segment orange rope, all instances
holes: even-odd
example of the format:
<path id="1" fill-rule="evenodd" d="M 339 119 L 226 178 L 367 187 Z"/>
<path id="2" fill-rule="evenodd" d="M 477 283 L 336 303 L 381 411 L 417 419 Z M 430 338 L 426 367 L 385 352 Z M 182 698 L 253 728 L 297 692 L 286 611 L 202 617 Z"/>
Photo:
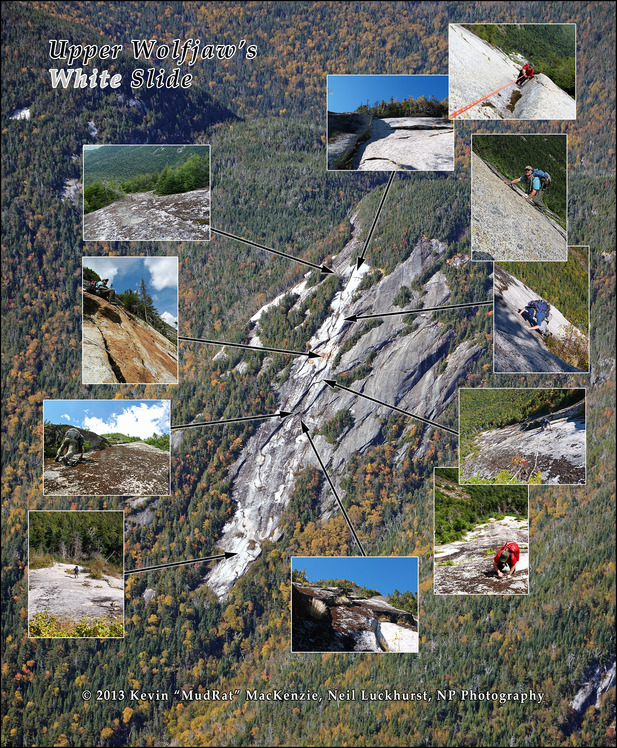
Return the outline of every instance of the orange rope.
<path id="1" fill-rule="evenodd" d="M 507 87 L 517 82 L 515 81 L 505 85 L 475 101 L 465 106 L 454 112 L 450 115 L 450 119 L 453 119 L 461 113 L 469 109 L 484 100 Z"/>

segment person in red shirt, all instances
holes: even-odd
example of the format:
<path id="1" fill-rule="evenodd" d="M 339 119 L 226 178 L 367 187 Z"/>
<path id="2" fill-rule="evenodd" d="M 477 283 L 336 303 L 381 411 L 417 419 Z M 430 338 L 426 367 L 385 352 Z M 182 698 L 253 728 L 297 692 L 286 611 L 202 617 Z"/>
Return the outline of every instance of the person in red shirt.
<path id="1" fill-rule="evenodd" d="M 494 558 L 493 565 L 494 570 L 499 578 L 506 576 L 511 577 L 514 573 L 517 562 L 518 563 L 520 556 L 520 550 L 518 544 L 515 542 L 510 542 L 500 548 Z M 506 565 L 509 567 L 509 574 L 504 574 L 504 570 Z"/>
<path id="2" fill-rule="evenodd" d="M 534 66 L 532 62 L 527 62 L 523 67 L 520 72 L 516 81 L 516 84 L 519 85 L 525 81 L 531 79 L 534 74 Z"/>

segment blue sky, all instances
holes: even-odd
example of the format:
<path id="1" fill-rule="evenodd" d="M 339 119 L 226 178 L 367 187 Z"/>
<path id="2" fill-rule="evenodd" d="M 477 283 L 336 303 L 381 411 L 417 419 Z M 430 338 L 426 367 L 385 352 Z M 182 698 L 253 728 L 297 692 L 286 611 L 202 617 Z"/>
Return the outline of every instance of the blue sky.
<path id="1" fill-rule="evenodd" d="M 121 293 L 128 289 L 137 290 L 141 279 L 145 281 L 156 308 L 161 315 L 167 313 L 177 320 L 178 308 L 178 268 L 177 257 L 82 257 L 83 265 L 94 271 L 102 278 L 108 278 L 111 286 L 115 289 L 117 293 Z"/>
<path id="2" fill-rule="evenodd" d="M 170 400 L 48 400 L 43 403 L 44 420 L 56 424 L 65 424 L 89 430 L 99 434 L 119 432 L 129 436 L 136 436 L 142 438 L 150 438 L 155 432 L 159 435 L 170 433 Z"/>
<path id="3" fill-rule="evenodd" d="M 382 594 L 387 596 L 396 589 L 400 592 L 410 591 L 417 596 L 418 592 L 418 557 L 293 557 L 292 562 L 292 570 L 305 570 L 308 581 L 314 582 L 325 579 L 347 579 L 359 585 L 378 590 Z"/>
<path id="4" fill-rule="evenodd" d="M 399 101 L 409 98 L 418 98 L 423 95 L 428 99 L 432 96 L 440 101 L 448 98 L 448 75 L 327 75 L 328 96 L 327 103 L 328 110 L 337 113 L 355 111 L 362 103 L 372 105 L 383 100 L 388 101 L 393 98 Z"/>

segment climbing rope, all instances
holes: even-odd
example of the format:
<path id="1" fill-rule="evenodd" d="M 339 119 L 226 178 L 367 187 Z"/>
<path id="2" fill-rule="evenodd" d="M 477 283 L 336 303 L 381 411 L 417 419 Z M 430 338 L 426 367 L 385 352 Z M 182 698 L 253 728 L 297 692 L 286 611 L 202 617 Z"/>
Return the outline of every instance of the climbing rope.
<path id="1" fill-rule="evenodd" d="M 500 91 L 516 83 L 516 81 L 512 81 L 511 83 L 507 84 L 471 103 L 461 108 L 454 112 L 450 115 L 450 119 L 453 119 L 461 113 L 467 110 L 486 99 Z"/>

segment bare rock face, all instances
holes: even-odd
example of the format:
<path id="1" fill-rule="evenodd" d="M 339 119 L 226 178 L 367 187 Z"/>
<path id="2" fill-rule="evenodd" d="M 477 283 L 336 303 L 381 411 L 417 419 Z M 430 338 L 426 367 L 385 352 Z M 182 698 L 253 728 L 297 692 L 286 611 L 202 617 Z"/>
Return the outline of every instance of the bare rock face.
<path id="1" fill-rule="evenodd" d="M 561 89 L 548 77 L 540 73 L 524 85 L 522 97 L 516 104 L 514 110 L 514 119 L 538 119 L 555 120 L 576 119 L 576 103 L 574 99 Z"/>
<path id="2" fill-rule="evenodd" d="M 114 305 L 95 295 L 83 293 L 83 363 L 82 382 L 87 384 L 146 383 L 175 384 L 178 380 L 178 361 L 177 346 L 160 333 L 119 306 Z"/>
<path id="3" fill-rule="evenodd" d="M 494 595 L 527 594 L 529 590 L 529 529 L 527 520 L 519 520 L 511 516 L 507 516 L 500 520 L 490 520 L 472 529 L 460 540 L 435 547 L 434 588 L 436 594 L 489 594 Z M 498 550 L 509 541 L 519 544 L 520 556 L 513 576 L 500 578 L 493 572 L 493 559 Z M 463 491 L 465 487 L 456 487 Z"/>
<path id="4" fill-rule="evenodd" d="M 565 230 L 555 221 L 524 200 L 521 194 L 510 187 L 476 154 L 472 154 L 472 217 L 471 224 L 472 258 L 478 260 L 513 261 L 556 261 L 565 262 L 567 258 L 567 235 Z"/>
<path id="5" fill-rule="evenodd" d="M 177 241 L 188 240 L 205 241 L 210 239 L 210 191 L 206 188 L 184 193 L 160 196 L 150 192 L 129 194 L 105 207 L 84 215 L 84 241 L 130 241 L 137 240 L 160 241 Z"/>
<path id="6" fill-rule="evenodd" d="M 358 243 L 353 238 L 335 260 L 335 270 L 344 285 L 331 302 L 331 313 L 309 342 L 309 348 L 322 356 L 314 359 L 297 358 L 290 366 L 290 374 L 277 391 L 280 409 L 298 414 L 314 436 L 314 442 L 340 495 L 344 495 L 339 484 L 352 454 L 361 453 L 381 439 L 382 420 L 393 412 L 345 390 L 333 390 L 323 381 L 351 371 L 371 357 L 374 376 L 367 375 L 351 383 L 353 389 L 421 416 L 439 422 L 445 410 L 455 402 L 457 381 L 482 352 L 482 347 L 466 340 L 447 358 L 450 342 L 457 337 L 450 320 L 428 313 L 414 315 L 414 323 L 409 327 L 402 316 L 389 317 L 350 345 L 349 340 L 364 329 L 365 321 L 347 322 L 347 316 L 393 309 L 392 302 L 403 285 L 408 286 L 430 266 L 437 270 L 423 288 L 422 303 L 410 301 L 410 308 L 417 306 L 435 307 L 448 302 L 451 293 L 444 276 L 438 269 L 448 248 L 436 240 L 422 239 L 408 258 L 389 275 L 367 290 L 357 290 L 370 268 L 366 262 L 358 269 L 348 262 Z M 279 523 L 295 484 L 295 472 L 310 465 L 320 468 L 306 436 L 302 434 L 297 417 L 265 422 L 248 441 L 230 472 L 235 513 L 223 529 L 219 547 L 238 554 L 217 564 L 207 576 L 207 585 L 219 596 L 223 597 L 259 554 L 264 540 L 277 541 L 282 535 Z M 354 422 L 334 445 L 315 433 L 339 410 L 348 410 Z M 417 453 L 420 458 L 429 447 L 431 429 L 410 418 L 408 426 L 422 429 L 422 439 Z M 303 282 L 290 291 L 298 296 L 297 305 L 315 291 Z M 322 499 L 326 513 L 334 498 L 327 488 Z M 177 430 L 172 443 L 174 450 L 181 448 L 182 431 Z M 254 335 L 258 337 L 260 312 L 256 314 Z"/>
<path id="7" fill-rule="evenodd" d="M 363 598 L 352 595 L 342 595 L 340 589 L 314 586 L 304 586 L 293 584 L 292 589 L 292 651 L 309 651 L 318 652 L 333 651 L 380 652 L 385 651 L 418 652 L 418 631 L 417 622 L 411 613 L 395 608 L 382 597 Z"/>
<path id="8" fill-rule="evenodd" d="M 454 167 L 454 136 L 452 123 L 446 119 L 425 117 L 399 117 L 395 118 L 374 119 L 370 131 L 370 138 L 359 145 L 354 155 L 353 168 L 360 171 L 452 171 Z"/>
<path id="9" fill-rule="evenodd" d="M 474 477 L 494 480 L 501 471 L 507 470 L 526 482 L 537 473 L 541 473 L 541 484 L 553 484 L 569 485 L 585 483 L 586 465 L 586 438 L 584 401 L 549 415 L 551 431 L 541 431 L 539 420 L 527 420 L 521 423 L 481 432 L 475 436 L 472 451 L 469 455 L 461 455 L 460 477 L 461 483 Z"/>
<path id="10" fill-rule="evenodd" d="M 529 324 L 516 312 L 540 297 L 523 283 L 496 264 L 494 270 L 495 315 L 494 356 L 494 372 L 571 372 L 582 371 L 562 360 L 548 349 L 540 332 L 529 330 Z M 550 316 L 547 332 L 557 340 L 563 339 L 570 323 L 557 308 L 551 305 Z M 580 337 L 587 337 L 578 330 Z"/>
<path id="11" fill-rule="evenodd" d="M 101 580 L 92 579 L 80 569 L 76 579 L 73 574 L 74 565 L 56 562 L 49 567 L 28 571 L 28 597 L 29 615 L 46 612 L 52 615 L 77 621 L 83 617 L 107 617 L 111 619 L 122 619 L 124 604 L 124 590 L 123 579 L 105 574 Z"/>
<path id="12" fill-rule="evenodd" d="M 586 682 L 577 693 L 571 703 L 572 708 L 579 714 L 581 714 L 592 705 L 597 709 L 601 709 L 603 696 L 616 686 L 616 663 L 613 661 L 612 665 L 599 666 L 591 675 Z"/>
<path id="13" fill-rule="evenodd" d="M 338 113 L 328 112 L 328 143 L 327 147 L 328 159 L 328 169 L 333 170 L 340 169 L 361 139 L 367 137 L 371 127 L 372 118 L 370 114 L 361 112 L 345 113 Z"/>
<path id="14" fill-rule="evenodd" d="M 449 38 L 450 112 L 454 112 L 503 86 L 507 87 L 464 112 L 457 115 L 456 119 L 552 119 L 559 120 L 576 118 L 576 101 L 539 71 L 519 89 L 514 83 L 522 66 L 522 61 L 511 57 L 458 24 L 450 25 Z"/>

